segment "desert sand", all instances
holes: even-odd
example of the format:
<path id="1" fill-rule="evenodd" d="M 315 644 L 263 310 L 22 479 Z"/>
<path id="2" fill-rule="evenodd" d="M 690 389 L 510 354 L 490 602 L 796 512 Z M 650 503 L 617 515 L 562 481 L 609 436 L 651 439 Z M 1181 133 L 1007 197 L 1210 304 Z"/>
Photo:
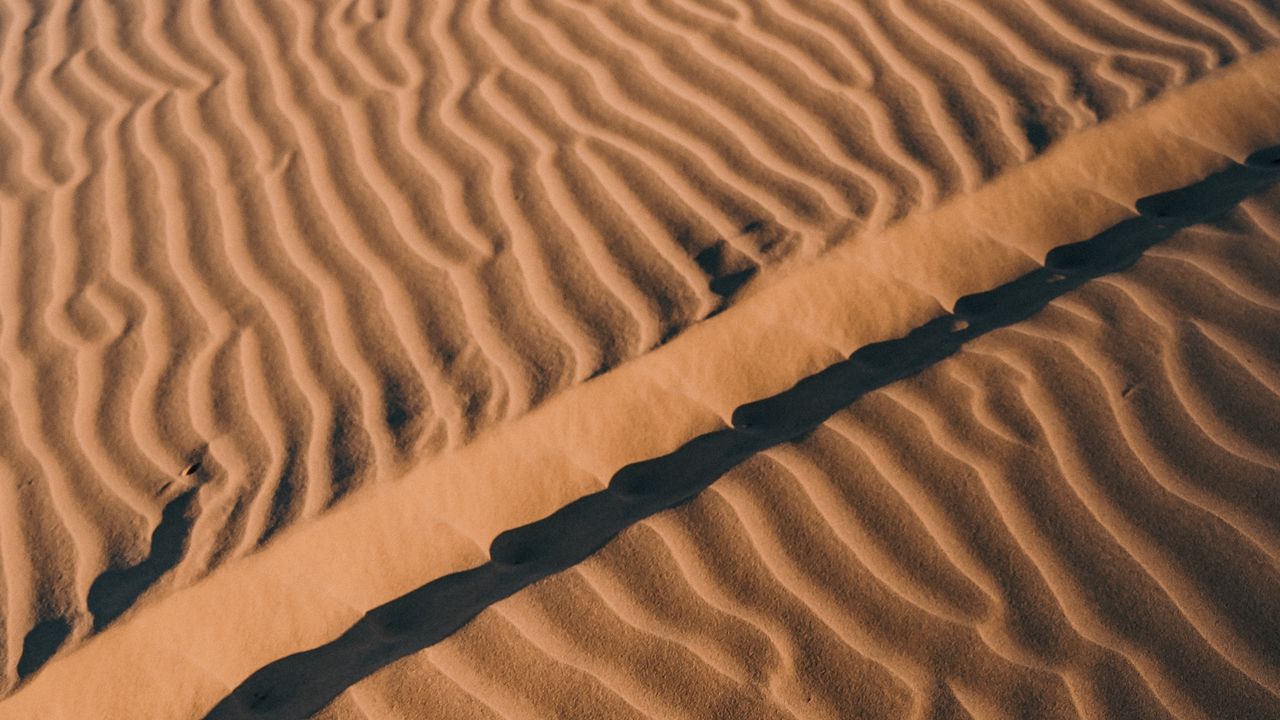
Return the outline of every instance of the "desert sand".
<path id="1" fill-rule="evenodd" d="M 1280 495 L 1276 494 L 1280 326 L 1280 192 L 1273 190 L 1213 223 L 1181 232 L 1126 271 L 1086 285 L 1030 319 L 983 337 L 921 374 L 869 394 L 803 439 L 754 456 L 687 504 L 634 525 L 592 558 L 487 610 L 455 636 L 394 664 L 351 687 L 318 718 L 501 717 L 821 717 L 1262 718 L 1276 716 L 1280 686 L 1280 569 Z"/>
<path id="2" fill-rule="evenodd" d="M 930 717 L 1280 718 L 1280 95 L 1280 12 L 1266 2 L 631 0 L 108 2 L 0 2 L 0 656 L 0 718 Z"/>

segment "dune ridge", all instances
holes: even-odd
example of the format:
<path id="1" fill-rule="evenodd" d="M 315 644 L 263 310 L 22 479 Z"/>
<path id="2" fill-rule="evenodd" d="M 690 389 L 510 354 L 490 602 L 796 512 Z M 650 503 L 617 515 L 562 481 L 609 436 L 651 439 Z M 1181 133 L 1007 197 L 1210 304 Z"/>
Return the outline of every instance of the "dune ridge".
<path id="1" fill-rule="evenodd" d="M 1148 249 L 1174 237 L 1181 229 L 1219 217 L 1250 196 L 1280 180 L 1280 146 L 1264 150 L 1195 184 L 1137 201 L 1142 217 L 1125 220 L 1089 239 L 1050 251 L 1045 266 L 992 290 L 958 298 L 954 314 L 935 318 L 899 338 L 872 344 L 777 395 L 741 406 L 733 412 L 733 427 L 697 436 L 667 455 L 627 465 L 610 478 L 607 489 L 576 500 L 547 517 L 496 536 L 489 548 L 489 563 L 440 578 L 372 610 L 331 643 L 283 658 L 257 671 L 212 709 L 206 720 L 265 717 L 310 717 L 343 689 L 389 663 L 445 639 L 486 608 L 533 584 L 583 561 L 632 525 L 691 499 L 750 458 L 794 438 L 806 436 L 835 413 L 865 395 L 944 360 L 983 335 L 1030 317 L 1049 303 L 1095 279 L 1131 266 Z M 1280 465 L 1266 467 L 1280 479 Z"/>
<path id="2" fill-rule="evenodd" d="M 270 0 L 217 3 L 0 2 L 0 214 L 2 263 L 0 480 L 16 489 L 5 506 L 7 606 L 0 648 L 4 688 L 13 689 L 25 637 L 41 623 L 62 623 L 77 640 L 98 623 L 87 601 L 96 578 L 143 562 L 165 507 L 199 485 L 188 551 L 161 582 L 182 585 L 258 548 L 284 526 L 319 513 L 357 486 L 402 474 L 422 457 L 467 443 L 479 429 L 519 415 L 559 390 L 641 354 L 722 307 L 725 293 L 756 268 L 803 256 L 966 191 L 1076 131 L 1275 43 L 1280 24 L 1262 2 L 1178 3 L 1163 7 L 1105 2 L 1021 3 L 641 2 L 607 4 L 521 0 L 493 4 Z"/>
<path id="3" fill-rule="evenodd" d="M 752 456 L 686 505 L 642 520 L 586 560 L 492 606 L 456 634 L 361 681 L 339 696 L 316 720 L 385 720 L 389 718 L 710 718 L 1264 718 L 1280 714 L 1280 450 L 1272 429 L 1280 422 L 1280 368 L 1271 349 L 1280 344 L 1280 191 L 1275 187 L 1221 218 L 1183 230 L 1152 248 L 1130 269 L 1075 287 L 1029 319 L 972 340 L 955 354 L 917 375 L 865 395 L 805 437 Z"/>
<path id="4" fill-rule="evenodd" d="M 310 523 L 296 523 L 265 549 L 164 596 L 55 658 L 0 707 L 0 717 L 79 717 L 88 706 L 103 717 L 195 717 L 254 670 L 283 655 L 325 643 L 369 609 L 430 579 L 484 562 L 484 549 L 500 531 L 537 519 L 596 489 L 620 466 L 666 451 L 693 436 L 725 425 L 737 405 L 776 392 L 869 342 L 889 338 L 942 313 L 961 296 L 984 290 L 1029 269 L 1053 247 L 1078 240 L 1133 215 L 1136 199 L 1192 182 L 1279 140 L 1272 118 L 1280 98 L 1269 82 L 1280 56 L 1271 51 L 1242 61 L 1134 112 L 1065 138 L 1040 159 L 1007 171 L 980 189 L 873 235 L 832 249 L 823 261 L 779 274 L 741 302 L 643 357 L 559 395 L 523 418 L 495 426 L 467 445 L 425 460 L 398 483 L 381 485 Z M 112 692 L 124 687 L 176 689 L 172 692 Z M 255 638 L 253 643 L 227 644 L 228 633 Z"/>

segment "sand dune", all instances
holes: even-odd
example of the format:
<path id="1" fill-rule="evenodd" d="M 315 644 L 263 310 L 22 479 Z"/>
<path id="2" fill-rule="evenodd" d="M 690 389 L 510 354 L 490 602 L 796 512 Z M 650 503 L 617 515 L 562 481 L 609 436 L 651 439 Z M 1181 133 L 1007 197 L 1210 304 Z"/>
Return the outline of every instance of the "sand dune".
<path id="1" fill-rule="evenodd" d="M 316 718 L 513 717 L 1260 718 L 1280 715 L 1280 443 L 1280 364 L 1280 189 L 1274 189 L 1221 220 L 1186 231 L 1153 249 L 1129 271 L 1093 282 L 1057 300 L 1034 318 L 980 338 L 929 371 L 864 397 L 804 439 L 760 454 L 728 474 L 688 505 L 641 522 L 587 561 L 491 608 L 455 636 L 393 665 L 351 688 Z"/>
<path id="2" fill-rule="evenodd" d="M 193 715 L 260 665 L 328 638 L 363 611 L 441 574 L 477 563 L 492 537 L 598 488 L 620 465 L 654 455 L 727 421 L 738 404 L 773 393 L 863 343 L 894 336 L 962 295 L 990 288 L 1040 260 L 1053 245 L 1082 239 L 1131 212 L 1135 198 L 1188 183 L 1275 141 L 1265 121 L 1280 21 L 1268 2 L 877 2 L 681 0 L 563 1 L 141 3 L 0 1 L 0 441 L 0 671 L 6 695 L 63 659 L 80 668 L 118 642 L 165 642 L 183 622 L 205 627 L 170 705 Z M 795 289 L 812 263 L 878 304 L 853 322 Z M 741 297 L 779 288 L 776 315 L 757 309 L 627 373 L 616 373 L 691 333 Z M 250 610 L 298 613 L 289 629 L 260 630 L 244 647 L 209 649 Z M 795 346 L 748 362 L 728 339 L 753 334 Z M 1051 227 L 1030 238 L 1020 213 L 1058 191 Z M 1028 174 L 1014 173 L 1100 124 L 1117 126 Z M 1211 431 L 1256 465 L 1258 440 L 1225 422 Z M 1165 112 L 1140 113 L 1184 86 L 1214 88 Z M 289 605 L 339 574 L 332 606 Z M 272 606 L 244 599 L 269 585 L 236 583 L 271 574 L 282 584 Z M 362 571 L 331 567 L 377 547 L 385 558 Z M 367 504 L 325 524 L 339 499 L 364 495 Z M 534 414 L 568 391 L 591 386 L 582 397 Z M 29 717 L 20 693 L 0 717 Z M 433 524 L 421 539 L 405 540 L 423 516 Z M 939 228 L 956 229 L 955 238 L 919 240 Z M 297 530 L 268 561 L 255 559 Z M 1207 390 L 1185 402 L 1222 402 Z M 154 607 L 130 625 L 127 612 Z"/>
<path id="3" fill-rule="evenodd" d="M 560 394 L 526 416 L 492 428 L 464 447 L 429 458 L 398 482 L 371 488 L 312 522 L 295 524 L 262 551 L 225 566 L 202 581 L 159 597 L 73 650 L 64 650 L 0 707 L 0 717 L 79 718 L 89 709 L 103 718 L 199 717 L 254 671 L 299 650 L 325 646 L 371 611 L 449 573 L 484 564 L 486 547 L 504 530 L 536 520 L 603 488 L 619 467 L 667 453 L 693 436 L 724 428 L 750 400 L 786 391 L 795 381 L 876 341 L 893 338 L 952 309 L 981 313 L 985 290 L 1023 274 L 1051 277 L 1036 258 L 1072 274 L 1090 265 L 1071 244 L 1089 235 L 1103 273 L 1116 262 L 1115 227 L 1146 227 L 1137 238 L 1196 222 L 1197 207 L 1228 201 L 1267 175 L 1279 136 L 1272 120 L 1280 97 L 1269 83 L 1280 57 L 1271 52 L 1243 62 L 1136 112 L 1064 139 L 1051 153 L 929 213 L 917 214 L 887 231 L 831 250 L 823 260 L 778 275 L 755 294 L 650 354 Z M 435 617 L 429 609 L 375 629 L 394 644 L 413 639 L 415 617 Z M 1185 205 L 1183 218 L 1169 212 L 1180 185 L 1209 190 L 1224 182 L 1230 193 L 1211 192 Z M 509 564 L 522 551 L 518 545 L 490 551 Z M 396 656 L 390 654 L 362 659 L 384 664 Z M 339 664 L 324 670 L 344 675 L 351 670 Z M 1146 213 L 1135 226 L 1135 204 Z M 345 685 L 329 683 L 325 691 L 339 692 Z M 251 718 L 265 716 L 241 705 Z"/>

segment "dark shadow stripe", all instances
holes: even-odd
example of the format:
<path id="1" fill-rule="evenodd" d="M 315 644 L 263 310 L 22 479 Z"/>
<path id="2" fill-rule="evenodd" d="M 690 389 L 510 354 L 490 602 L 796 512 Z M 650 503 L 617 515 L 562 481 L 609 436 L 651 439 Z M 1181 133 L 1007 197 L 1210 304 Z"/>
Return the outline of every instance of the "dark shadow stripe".
<path id="1" fill-rule="evenodd" d="M 146 559 L 131 567 L 105 571 L 95 579 L 87 593 L 87 606 L 93 618 L 94 631 L 100 631 L 130 608 L 140 596 L 180 561 L 186 547 L 192 522 L 189 511 L 196 497 L 198 486 L 182 493 L 167 504 L 162 513 L 162 519 L 152 534 L 150 551 Z M 189 475 L 199 471 L 200 465 L 194 462 L 184 474 Z"/>
<path id="2" fill-rule="evenodd" d="M 63 644 L 73 629 L 71 624 L 66 618 L 58 617 L 42 621 L 35 625 L 25 636 L 21 655 L 16 668 L 19 679 L 24 680 L 34 673 L 48 661 Z"/>
<path id="3" fill-rule="evenodd" d="M 733 414 L 733 427 L 698 436 L 668 455 L 622 467 L 606 490 L 578 499 L 545 518 L 500 534 L 490 546 L 491 561 L 474 569 L 444 576 L 369 612 L 338 639 L 317 648 L 287 656 L 258 670 L 212 709 L 207 720 L 251 718 L 301 719 L 321 710 L 349 686 L 394 661 L 432 645 L 458 630 L 484 609 L 543 578 L 581 562 L 630 525 L 690 499 L 749 456 L 801 436 L 869 392 L 916 373 L 955 353 L 964 342 L 1032 315 L 1054 299 L 1096 277 L 1129 267 L 1148 248 L 1186 227 L 1217 217 L 1276 179 L 1280 166 L 1279 146 L 1264 151 L 1188 187 L 1142 199 L 1137 205 L 1141 215 L 1121 222 L 1086 241 L 1056 248 L 1046 257 L 1046 266 L 990 291 L 960 298 L 954 313 L 923 324 L 901 338 L 862 347 L 849 358 L 803 380 L 778 395 L 739 407 Z"/>

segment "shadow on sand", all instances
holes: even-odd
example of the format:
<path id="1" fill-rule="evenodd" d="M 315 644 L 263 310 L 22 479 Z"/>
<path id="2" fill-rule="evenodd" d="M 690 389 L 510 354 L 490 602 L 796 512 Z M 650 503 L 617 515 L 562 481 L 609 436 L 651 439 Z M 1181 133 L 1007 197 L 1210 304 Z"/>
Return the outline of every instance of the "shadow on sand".
<path id="1" fill-rule="evenodd" d="M 955 312 L 921 325 L 902 338 L 866 345 L 851 357 L 801 381 L 780 394 L 739 407 L 732 416 L 733 427 L 698 436 L 671 453 L 621 468 L 605 490 L 579 499 L 541 520 L 501 533 L 490 546 L 490 563 L 442 577 L 370 611 L 337 639 L 322 646 L 282 658 L 256 671 L 212 709 L 206 720 L 249 718 L 306 718 L 325 707 L 346 688 L 383 667 L 448 637 L 486 608 L 545 577 L 581 562 L 626 528 L 644 518 L 687 501 L 752 454 L 802 436 L 864 394 L 918 372 L 951 355 L 969 340 L 1027 318 L 1056 298 L 1094 278 L 1129 267 L 1148 249 L 1184 228 L 1218 217 L 1280 176 L 1280 146 L 1257 153 L 1193 185 L 1139 200 L 1137 217 L 1125 220 L 1085 241 L 1056 248 L 1047 255 L 1044 266 L 995 289 L 959 299 Z"/>

